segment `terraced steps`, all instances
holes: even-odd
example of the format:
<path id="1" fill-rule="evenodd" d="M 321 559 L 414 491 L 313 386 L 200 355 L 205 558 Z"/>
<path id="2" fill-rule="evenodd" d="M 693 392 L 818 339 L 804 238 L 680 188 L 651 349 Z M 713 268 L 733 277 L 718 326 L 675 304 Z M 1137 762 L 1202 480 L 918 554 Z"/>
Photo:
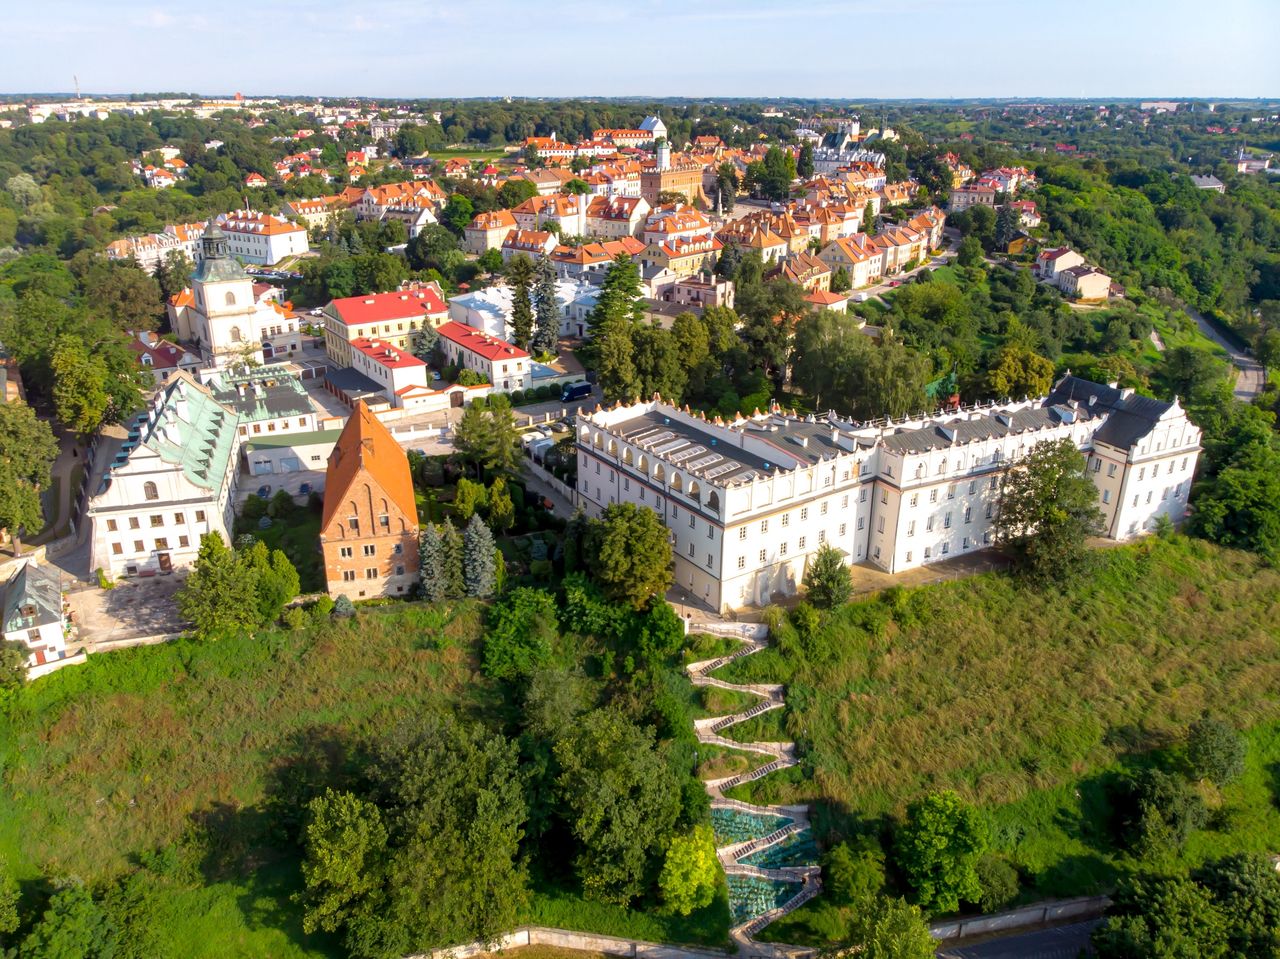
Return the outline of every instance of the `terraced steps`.
<path id="1" fill-rule="evenodd" d="M 719 846 L 716 853 L 727 875 L 736 878 L 739 896 L 735 913 L 776 903 L 785 891 L 781 884 L 801 886 L 794 896 L 734 926 L 730 933 L 740 947 L 750 946 L 756 955 L 766 948 L 770 955 L 780 954 L 774 947 L 755 944 L 753 936 L 771 922 L 801 906 L 821 890 L 820 870 L 816 864 L 760 865 L 742 862 L 743 858 L 769 850 L 810 828 L 807 806 L 763 806 L 724 798 L 723 791 L 798 764 L 794 743 L 778 742 L 740 742 L 718 735 L 723 730 L 785 705 L 785 688 L 780 684 L 734 684 L 708 676 L 712 671 L 766 648 L 767 628 L 751 624 L 692 623 L 691 631 L 738 638 L 743 647 L 715 659 L 689 664 L 686 668 L 692 684 L 748 693 L 761 697 L 760 702 L 737 714 L 695 721 L 695 732 L 698 742 L 775 757 L 772 761 L 746 773 L 704 783 L 712 799 L 713 810 L 729 810 L 760 820 L 762 824 L 779 819 L 789 820 L 767 834 Z M 811 843 L 792 853 L 795 858 L 803 858 Z M 744 830 L 735 828 L 731 834 L 741 835 Z M 731 905 L 735 886 L 731 881 Z"/>

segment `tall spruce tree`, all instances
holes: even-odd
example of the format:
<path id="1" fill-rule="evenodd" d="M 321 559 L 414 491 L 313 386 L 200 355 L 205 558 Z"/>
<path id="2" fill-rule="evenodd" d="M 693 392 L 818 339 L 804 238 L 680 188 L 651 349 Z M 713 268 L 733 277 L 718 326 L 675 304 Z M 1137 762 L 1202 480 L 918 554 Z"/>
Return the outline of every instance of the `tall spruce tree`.
<path id="1" fill-rule="evenodd" d="M 420 535 L 420 593 L 422 598 L 430 602 L 439 602 L 447 598 L 449 582 L 446 567 L 445 545 L 439 529 L 432 523 L 426 523 L 422 528 Z"/>
<path id="2" fill-rule="evenodd" d="M 495 545 L 492 534 L 488 527 L 478 515 L 474 515 L 466 528 L 463 541 L 463 553 L 464 563 L 463 572 L 465 592 L 467 596 L 478 598 L 487 598 L 493 595 L 496 582 Z"/>
<path id="3" fill-rule="evenodd" d="M 548 258 L 544 257 L 539 263 L 534 298 L 536 309 L 536 324 L 532 338 L 530 351 L 535 355 L 554 354 L 556 347 L 560 325 L 560 318 L 554 270 Z"/>
<path id="4" fill-rule="evenodd" d="M 465 593 L 463 572 L 464 564 L 464 548 L 462 538 L 451 522 L 442 523 L 441 531 L 445 594 L 448 599 L 461 598 Z"/>
<path id="5" fill-rule="evenodd" d="M 533 264 L 525 254 L 519 254 L 510 261 L 507 268 L 507 279 L 513 290 L 513 303 L 511 319 L 511 335 L 513 343 L 523 349 L 528 349 L 532 337 L 534 324 L 534 314 L 530 292 L 534 274 Z"/>
<path id="6" fill-rule="evenodd" d="M 645 313 L 641 297 L 638 267 L 624 255 L 620 255 L 609 267 L 598 299 L 588 318 L 591 334 L 591 357 L 597 370 L 599 382 L 606 401 L 634 400 L 639 394 L 642 385 L 633 360 L 634 350 L 633 333 Z"/>

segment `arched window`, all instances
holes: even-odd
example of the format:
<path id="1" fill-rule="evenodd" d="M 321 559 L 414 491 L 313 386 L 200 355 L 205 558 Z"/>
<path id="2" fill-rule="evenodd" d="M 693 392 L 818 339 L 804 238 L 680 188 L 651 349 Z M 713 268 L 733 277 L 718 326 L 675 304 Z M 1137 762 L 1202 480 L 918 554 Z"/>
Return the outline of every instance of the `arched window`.
<path id="1" fill-rule="evenodd" d="M 158 489 L 154 482 L 149 481 L 144 484 L 144 498 L 148 501 L 154 501 L 159 499 Z"/>
<path id="2" fill-rule="evenodd" d="M 235 306 L 236 304 L 235 296 L 233 292 L 228 291 L 225 296 L 225 305 L 229 307 Z"/>

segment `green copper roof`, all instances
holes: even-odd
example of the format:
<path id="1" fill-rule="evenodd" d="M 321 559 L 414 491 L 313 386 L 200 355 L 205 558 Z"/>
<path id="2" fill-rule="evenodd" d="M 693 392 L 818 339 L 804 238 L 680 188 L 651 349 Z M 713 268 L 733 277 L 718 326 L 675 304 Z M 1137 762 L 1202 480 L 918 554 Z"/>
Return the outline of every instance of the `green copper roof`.
<path id="1" fill-rule="evenodd" d="M 243 280 L 248 277 L 239 263 L 233 259 L 216 257 L 203 259 L 192 275 L 193 281 L 202 282 L 213 282 Z"/>
<path id="2" fill-rule="evenodd" d="M 179 464 L 188 480 L 199 487 L 211 490 L 220 490 L 237 433 L 238 417 L 215 401 L 211 395 L 179 379 L 170 387 L 163 406 L 144 445 L 155 452 L 166 462 Z"/>

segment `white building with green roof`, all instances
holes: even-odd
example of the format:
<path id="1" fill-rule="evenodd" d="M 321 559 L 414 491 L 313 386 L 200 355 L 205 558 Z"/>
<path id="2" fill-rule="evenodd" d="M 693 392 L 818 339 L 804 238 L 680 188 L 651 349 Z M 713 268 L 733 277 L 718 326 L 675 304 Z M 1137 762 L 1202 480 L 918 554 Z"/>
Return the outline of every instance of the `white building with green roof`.
<path id="1" fill-rule="evenodd" d="M 234 492 L 241 443 L 240 416 L 185 373 L 179 372 L 154 396 L 148 408 L 120 429 L 105 432 L 96 440 L 86 518 L 91 530 L 91 568 L 100 568 L 113 577 L 125 575 L 152 575 L 188 565 L 195 559 L 202 534 L 217 530 L 230 543 Z"/>

